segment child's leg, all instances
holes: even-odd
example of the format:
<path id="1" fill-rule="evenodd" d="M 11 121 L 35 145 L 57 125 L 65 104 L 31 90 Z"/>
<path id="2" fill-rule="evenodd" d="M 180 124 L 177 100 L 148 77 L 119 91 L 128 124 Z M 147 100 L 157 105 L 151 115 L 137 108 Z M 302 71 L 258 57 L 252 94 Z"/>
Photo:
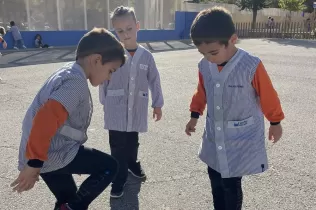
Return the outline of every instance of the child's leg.
<path id="1" fill-rule="evenodd" d="M 208 172 L 211 183 L 212 192 L 213 198 L 214 209 L 217 210 L 225 210 L 225 198 L 224 191 L 222 183 L 222 179 L 220 173 L 208 167 Z"/>
<path id="2" fill-rule="evenodd" d="M 53 172 L 49 173 L 45 173 L 40 175 L 50 190 L 54 195 L 55 196 L 57 201 L 56 200 L 55 210 L 59 209 L 62 204 L 68 203 L 68 202 L 76 197 L 77 189 L 76 183 L 75 182 L 71 174 L 59 174 Z"/>
<path id="3" fill-rule="evenodd" d="M 128 164 L 129 172 L 130 170 L 131 174 L 138 178 L 145 178 L 146 176 L 144 171 L 141 166 L 140 162 L 137 161 L 138 157 L 139 139 L 139 133 L 137 132 L 128 132 L 127 135 L 127 147 L 129 151 Z"/>
<path id="4" fill-rule="evenodd" d="M 118 173 L 113 183 L 111 192 L 111 196 L 114 197 L 121 197 L 123 194 L 123 189 L 128 177 L 128 152 L 129 148 L 127 148 L 127 140 L 126 135 L 127 137 L 127 132 L 123 132 L 110 130 L 109 133 L 109 140 L 111 151 L 111 155 L 118 161 L 119 167 Z"/>
<path id="5" fill-rule="evenodd" d="M 137 162 L 138 156 L 139 140 L 139 136 L 138 132 L 128 132 L 127 135 L 127 144 L 130 151 L 130 156 L 128 160 L 129 167 L 131 165 L 133 165 Z"/>
<path id="6" fill-rule="evenodd" d="M 18 46 L 19 43 L 18 40 L 14 40 L 14 47 L 15 49 L 19 49 Z"/>
<path id="7" fill-rule="evenodd" d="M 223 209 L 228 210 L 232 209 L 237 210 L 241 210 L 242 206 L 243 196 L 241 184 L 241 177 L 227 178 L 222 178 L 220 174 L 216 171 L 208 167 L 208 171 L 209 177 L 211 181 L 212 190 L 214 206 L 215 210 L 219 209 L 219 210 Z"/>
<path id="8" fill-rule="evenodd" d="M 24 40 L 22 39 L 18 40 L 20 41 L 20 44 L 22 48 L 26 48 L 26 46 L 24 44 Z"/>
<path id="9" fill-rule="evenodd" d="M 82 184 L 76 194 L 77 195 L 68 202 L 69 207 L 75 210 L 84 210 L 88 209 L 89 204 L 105 190 L 107 186 L 111 183 L 115 176 L 118 168 L 117 161 L 109 155 L 106 154 L 97 150 L 88 148 L 81 146 L 76 156 L 72 162 L 64 168 L 57 171 L 50 173 L 61 174 L 91 174 Z M 56 180 L 56 184 L 61 181 Z"/>
<path id="10" fill-rule="evenodd" d="M 223 179 L 224 193 L 225 193 L 226 209 L 242 210 L 243 195 L 241 183 L 241 177 L 236 177 L 232 178 L 225 178 Z"/>

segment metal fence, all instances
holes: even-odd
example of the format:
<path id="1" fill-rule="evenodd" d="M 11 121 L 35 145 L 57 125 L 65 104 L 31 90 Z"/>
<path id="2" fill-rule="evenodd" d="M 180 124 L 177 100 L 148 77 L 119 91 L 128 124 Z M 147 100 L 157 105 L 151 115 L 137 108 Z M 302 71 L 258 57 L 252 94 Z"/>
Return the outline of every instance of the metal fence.
<path id="1" fill-rule="evenodd" d="M 14 20 L 21 30 L 88 30 L 94 27 L 102 27 L 111 28 L 111 23 L 109 19 L 109 15 L 116 7 L 121 5 L 134 7 L 138 19 L 142 29 L 173 29 L 175 20 L 175 11 L 181 9 L 178 7 L 180 0 L 0 0 L 0 26 L 8 27 L 10 21 Z"/>
<path id="2" fill-rule="evenodd" d="M 316 25 L 314 22 L 281 22 L 273 24 L 273 26 L 268 26 L 267 23 L 257 23 L 254 28 L 253 28 L 251 23 L 236 23 L 235 25 L 238 37 L 243 38 L 278 38 L 301 39 L 315 39 L 315 35 Z"/>

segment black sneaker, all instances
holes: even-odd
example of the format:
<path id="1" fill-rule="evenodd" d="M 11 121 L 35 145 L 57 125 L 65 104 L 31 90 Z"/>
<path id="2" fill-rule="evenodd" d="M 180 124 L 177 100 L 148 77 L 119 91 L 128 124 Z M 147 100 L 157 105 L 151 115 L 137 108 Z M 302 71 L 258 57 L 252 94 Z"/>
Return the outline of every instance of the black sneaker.
<path id="1" fill-rule="evenodd" d="M 113 188 L 113 186 L 110 193 L 110 197 L 113 198 L 121 198 L 124 194 L 124 188 L 126 184 L 125 182 L 124 185 L 121 187 L 117 187 Z"/>
<path id="2" fill-rule="evenodd" d="M 140 162 L 136 162 L 135 164 L 129 165 L 129 171 L 134 177 L 142 179 L 147 177 L 146 176 L 146 175 L 140 164 Z"/>

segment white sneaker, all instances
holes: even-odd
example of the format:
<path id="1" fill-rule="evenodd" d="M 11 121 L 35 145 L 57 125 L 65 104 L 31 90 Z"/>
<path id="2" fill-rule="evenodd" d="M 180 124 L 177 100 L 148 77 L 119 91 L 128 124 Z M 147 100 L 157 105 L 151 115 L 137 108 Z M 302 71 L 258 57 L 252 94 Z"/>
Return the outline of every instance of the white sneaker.
<path id="1" fill-rule="evenodd" d="M 12 47 L 16 50 L 20 50 L 16 47 Z"/>
<path id="2" fill-rule="evenodd" d="M 26 46 L 25 45 L 21 46 L 25 49 L 26 49 Z"/>

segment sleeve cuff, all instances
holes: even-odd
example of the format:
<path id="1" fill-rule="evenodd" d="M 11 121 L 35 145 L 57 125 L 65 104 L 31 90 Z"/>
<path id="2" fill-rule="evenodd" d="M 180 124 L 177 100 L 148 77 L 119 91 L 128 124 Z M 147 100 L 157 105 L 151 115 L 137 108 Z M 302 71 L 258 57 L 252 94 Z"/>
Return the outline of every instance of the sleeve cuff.
<path id="1" fill-rule="evenodd" d="M 38 159 L 32 159 L 28 161 L 27 164 L 29 166 L 35 168 L 42 168 L 42 167 L 44 163 L 45 162 Z"/>
<path id="2" fill-rule="evenodd" d="M 270 122 L 270 125 L 276 125 L 280 124 L 280 122 Z"/>
<path id="3" fill-rule="evenodd" d="M 191 112 L 191 118 L 199 119 L 200 114 L 197 112 Z"/>

